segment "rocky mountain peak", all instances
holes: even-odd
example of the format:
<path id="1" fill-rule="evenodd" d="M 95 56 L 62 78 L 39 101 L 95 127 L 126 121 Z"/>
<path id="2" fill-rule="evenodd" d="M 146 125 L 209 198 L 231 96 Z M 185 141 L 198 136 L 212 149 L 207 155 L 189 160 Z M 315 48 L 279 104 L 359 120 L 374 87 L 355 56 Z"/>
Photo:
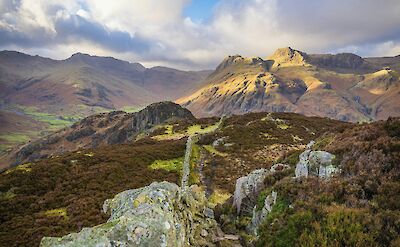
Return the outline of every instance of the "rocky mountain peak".
<path id="1" fill-rule="evenodd" d="M 273 66 L 276 67 L 297 66 L 302 66 L 306 64 L 306 57 L 307 57 L 306 53 L 293 49 L 290 47 L 286 47 L 284 48 L 280 48 L 276 50 L 273 54 L 273 55 L 268 58 L 269 60 L 273 60 L 274 62 Z"/>
<path id="2" fill-rule="evenodd" d="M 95 58 L 95 57 L 85 53 L 78 52 L 73 54 L 68 58 L 67 57 L 66 61 L 70 61 L 75 62 L 79 61 L 86 60 L 93 58 Z"/>
<path id="3" fill-rule="evenodd" d="M 74 54 L 69 58 L 65 60 L 68 62 L 77 63 L 82 62 L 86 64 L 88 64 L 107 68 L 108 67 L 118 68 L 121 69 L 126 68 L 131 66 L 137 70 L 142 71 L 146 69 L 142 64 L 138 63 L 132 63 L 114 58 L 115 57 L 103 56 L 94 56 L 89 54 L 78 52 Z"/>
<path id="4" fill-rule="evenodd" d="M 316 54 L 310 55 L 308 59 L 312 64 L 324 67 L 337 68 L 356 69 L 361 68 L 364 64 L 365 62 L 363 58 L 355 54 L 351 53 L 340 53 L 335 55 L 329 54 Z"/>
<path id="5" fill-rule="evenodd" d="M 182 107 L 178 104 L 168 101 L 163 102 L 154 103 L 146 107 L 146 108 L 135 114 L 136 120 L 136 128 L 141 129 L 145 128 L 151 125 L 156 125 L 169 120 L 180 119 L 194 119 L 194 117 L 190 111 Z"/>
<path id="6" fill-rule="evenodd" d="M 231 55 L 227 57 L 217 66 L 216 71 L 220 71 L 228 67 L 235 65 L 241 66 L 241 65 L 245 66 L 260 65 L 264 65 L 265 62 L 262 58 L 258 57 L 244 57 L 240 55 Z"/>
<path id="7" fill-rule="evenodd" d="M 216 71 L 219 71 L 235 63 L 236 62 L 240 61 L 244 59 L 241 55 L 229 55 L 217 66 Z"/>

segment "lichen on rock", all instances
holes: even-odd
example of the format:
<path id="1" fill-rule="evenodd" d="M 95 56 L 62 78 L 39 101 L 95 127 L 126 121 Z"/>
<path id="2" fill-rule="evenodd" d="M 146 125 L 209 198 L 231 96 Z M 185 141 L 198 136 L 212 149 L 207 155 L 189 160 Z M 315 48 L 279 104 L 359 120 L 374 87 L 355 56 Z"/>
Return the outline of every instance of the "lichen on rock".
<path id="1" fill-rule="evenodd" d="M 252 217 L 251 224 L 249 225 L 247 230 L 252 234 L 256 236 L 257 236 L 257 232 L 260 225 L 263 223 L 267 216 L 272 210 L 272 209 L 276 202 L 277 198 L 277 193 L 276 191 L 272 191 L 272 193 L 265 198 L 264 202 L 264 206 L 259 210 L 258 211 L 257 206 L 254 207 Z"/>
<path id="2" fill-rule="evenodd" d="M 103 206 L 104 212 L 112 212 L 108 222 L 101 225 L 90 228 L 85 228 L 78 233 L 73 233 L 60 238 L 50 237 L 43 238 L 41 242 L 41 247 L 54 246 L 64 247 L 75 246 L 189 246 L 187 245 L 197 246 L 201 243 L 207 246 L 212 246 L 211 239 L 211 234 L 217 225 L 213 217 L 212 209 L 207 207 L 207 201 L 204 193 L 198 186 L 194 185 L 182 191 L 180 187 L 175 184 L 167 182 L 155 182 L 147 186 L 139 189 L 129 190 L 119 193 L 112 199 L 106 200 Z"/>
<path id="3" fill-rule="evenodd" d="M 263 184 L 265 177 L 271 172 L 267 169 L 261 168 L 262 169 L 255 170 L 246 176 L 238 178 L 236 182 L 235 190 L 234 194 L 233 205 L 236 209 L 238 215 L 243 209 L 242 205 L 245 199 L 251 199 L 257 195 L 263 188 Z"/>
<path id="4" fill-rule="evenodd" d="M 236 181 L 235 191 L 233 201 L 233 205 L 236 209 L 238 214 L 245 211 L 249 213 L 253 210 L 254 205 L 258 195 L 264 187 L 264 181 L 267 176 L 275 173 L 275 172 L 284 170 L 290 168 L 288 165 L 279 163 L 274 165 L 269 169 L 265 169 L 263 168 L 255 170 L 248 174 L 247 176 L 241 177 Z"/>

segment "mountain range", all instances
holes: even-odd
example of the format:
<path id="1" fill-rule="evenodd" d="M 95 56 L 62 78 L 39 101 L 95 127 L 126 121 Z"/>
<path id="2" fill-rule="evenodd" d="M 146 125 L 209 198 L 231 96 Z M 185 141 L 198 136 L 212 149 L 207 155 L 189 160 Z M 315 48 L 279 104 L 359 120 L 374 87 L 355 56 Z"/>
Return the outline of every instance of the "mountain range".
<path id="1" fill-rule="evenodd" d="M 38 56 L 33 56 L 13 51 L 1 51 L 0 56 L 0 153 L 18 144 L 47 135 L 48 133 L 70 125 L 82 118 L 92 114 L 120 109 L 128 111 L 135 111 L 151 103 L 166 100 L 173 100 L 196 90 L 211 71 L 182 71 L 165 67 L 158 67 L 146 68 L 141 64 L 128 62 L 109 57 L 101 57 L 78 53 L 65 60 L 55 60 Z"/>
<path id="2" fill-rule="evenodd" d="M 172 100 L 195 89 L 198 84 L 208 75 L 210 71 L 182 71 L 165 67 L 146 68 L 138 63 L 131 63 L 110 57 L 101 57 L 78 53 L 65 60 L 54 60 L 37 56 L 32 56 L 17 52 L 3 50 L 0 54 L 0 95 L 4 104 L 32 105 L 46 112 L 61 114 L 79 114 L 91 107 L 99 107 L 107 109 L 117 109 L 127 106 L 143 106 L 150 103 L 165 100 Z"/>
<path id="3" fill-rule="evenodd" d="M 351 53 L 345 53 L 333 55 L 327 54 L 308 54 L 288 47 L 276 50 L 274 54 L 265 59 L 259 57 L 247 58 L 237 55 L 227 57 L 206 80 L 203 87 L 193 94 L 182 98 L 177 101 L 198 116 L 209 116 L 268 111 L 277 112 L 295 112 L 311 116 L 319 116 L 354 122 L 386 119 L 390 116 L 398 116 L 400 112 L 400 82 L 399 78 L 400 66 L 400 56 L 393 57 L 363 58 Z"/>
<path id="4" fill-rule="evenodd" d="M 132 63 L 109 57 L 101 57 L 78 53 L 65 60 L 56 60 L 10 51 L 0 51 L 0 153 L 10 152 L 13 146 L 41 137 L 70 125 L 88 115 L 115 110 L 136 111 L 151 103 L 166 100 L 172 100 L 187 108 L 197 117 L 219 116 L 252 112 L 294 112 L 309 116 L 318 116 L 352 122 L 360 122 L 386 119 L 390 116 L 400 116 L 400 56 L 390 57 L 363 58 L 352 53 L 330 54 L 310 54 L 287 47 L 277 50 L 267 58 L 254 57 L 248 58 L 237 55 L 227 57 L 212 71 L 184 71 L 163 67 L 146 68 L 138 63 Z"/>

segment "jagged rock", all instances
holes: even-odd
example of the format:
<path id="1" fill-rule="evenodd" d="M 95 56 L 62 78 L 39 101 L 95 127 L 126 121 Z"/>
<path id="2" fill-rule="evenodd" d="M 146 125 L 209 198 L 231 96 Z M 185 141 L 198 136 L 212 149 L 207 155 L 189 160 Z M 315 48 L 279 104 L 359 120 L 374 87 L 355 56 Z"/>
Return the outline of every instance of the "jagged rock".
<path id="1" fill-rule="evenodd" d="M 302 153 L 301 153 L 299 157 L 299 161 L 296 166 L 295 173 L 296 178 L 303 177 L 307 177 L 310 175 L 318 176 L 321 178 L 327 178 L 331 177 L 333 173 L 337 172 L 337 167 L 336 169 L 332 164 L 335 157 L 334 155 L 328 152 L 322 151 L 312 151 L 311 149 L 315 142 L 311 141 L 307 146 L 306 150 Z"/>
<path id="2" fill-rule="evenodd" d="M 276 163 L 278 164 L 274 164 L 270 169 L 270 172 L 273 173 L 279 171 L 286 170 L 284 169 L 289 169 L 290 167 L 289 165 L 280 163 Z"/>
<path id="3" fill-rule="evenodd" d="M 214 141 L 213 140 L 212 146 L 215 147 L 223 146 L 224 147 L 230 147 L 234 145 L 234 143 L 228 143 L 225 141 L 229 138 L 225 137 L 220 137 L 222 138 L 219 138 Z"/>
<path id="4" fill-rule="evenodd" d="M 81 138 L 92 135 L 92 134 L 96 132 L 94 129 L 89 126 L 86 126 L 80 129 L 70 133 L 70 134 L 65 137 L 65 139 L 71 142 L 80 138 Z"/>
<path id="5" fill-rule="evenodd" d="M 275 51 L 273 55 L 271 55 L 268 59 L 274 61 L 273 67 L 277 67 L 284 66 L 282 67 L 291 66 L 302 66 L 306 65 L 306 62 L 307 54 L 297 50 L 293 49 L 290 47 L 286 47 L 284 48 L 280 48 Z"/>
<path id="6" fill-rule="evenodd" d="M 213 147 L 217 147 L 224 144 L 227 137 L 222 137 L 220 138 L 219 138 L 214 141 L 213 141 L 212 145 Z"/>
<path id="7" fill-rule="evenodd" d="M 246 176 L 237 179 L 235 189 L 233 203 L 233 205 L 237 210 L 238 215 L 242 209 L 243 200 L 247 198 L 248 199 L 256 199 L 254 198 L 263 188 L 263 184 L 265 177 L 271 172 L 268 170 L 263 168 L 251 172 L 251 173 Z"/>
<path id="8" fill-rule="evenodd" d="M 238 215 L 242 211 L 250 211 L 253 209 L 254 203 L 259 193 L 264 187 L 264 181 L 267 176 L 273 174 L 278 171 L 282 171 L 291 167 L 285 164 L 278 163 L 272 166 L 269 170 L 264 168 L 252 171 L 251 173 L 246 176 L 237 179 L 236 184 L 233 202 L 233 206 L 236 208 Z M 245 209 L 244 210 L 243 205 L 245 205 Z"/>
<path id="9" fill-rule="evenodd" d="M 73 233 L 60 238 L 50 237 L 43 238 L 41 242 L 41 247 L 54 246 L 64 247 L 75 246 L 189 246 L 187 245 L 199 246 L 198 242 L 203 246 L 213 246 L 211 233 L 215 230 L 216 224 L 215 220 L 208 216 L 204 215 L 204 211 L 212 210 L 207 207 L 207 202 L 204 193 L 198 186 L 194 185 L 182 191 L 180 187 L 175 184 L 167 182 L 155 182 L 150 185 L 142 188 L 121 192 L 112 199 L 106 200 L 103 206 L 104 212 L 112 212 L 108 222 L 101 225 L 90 228 L 84 228 L 80 233 Z"/>
<path id="10" fill-rule="evenodd" d="M 265 198 L 264 205 L 262 209 L 260 210 L 257 209 L 257 206 L 254 206 L 253 211 L 251 224 L 249 225 L 248 230 L 253 235 L 257 236 L 257 232 L 258 228 L 262 222 L 266 219 L 267 215 L 272 211 L 272 209 L 276 202 L 277 196 L 277 192 L 273 191 L 272 193 Z"/>
<path id="11" fill-rule="evenodd" d="M 316 54 L 308 55 L 307 59 L 310 63 L 323 67 L 335 68 L 339 68 L 356 69 L 364 67 L 367 68 L 373 65 L 369 65 L 365 63 L 367 62 L 361 57 L 355 54 L 349 53 L 340 53 L 335 55 L 329 54 Z"/>

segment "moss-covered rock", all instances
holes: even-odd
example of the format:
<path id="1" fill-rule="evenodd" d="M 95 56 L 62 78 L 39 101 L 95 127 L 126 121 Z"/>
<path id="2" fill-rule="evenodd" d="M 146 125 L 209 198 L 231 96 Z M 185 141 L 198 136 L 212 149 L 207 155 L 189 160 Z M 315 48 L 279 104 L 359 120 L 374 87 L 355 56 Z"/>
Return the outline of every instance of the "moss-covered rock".
<path id="1" fill-rule="evenodd" d="M 111 212 L 111 215 L 107 223 L 90 228 L 84 228 L 80 233 L 73 233 L 60 238 L 48 237 L 43 238 L 41 242 L 41 247 L 54 246 L 64 247 L 71 246 L 185 246 L 189 245 L 198 246 L 200 242 L 203 246 L 212 246 L 211 238 L 213 234 L 207 234 L 215 231 L 216 223 L 213 218 L 213 214 L 211 209 L 207 207 L 207 201 L 203 191 L 199 187 L 195 185 L 183 190 L 175 184 L 167 182 L 155 182 L 148 186 L 138 189 L 121 192 L 112 199 L 106 200 L 103 206 L 104 212 Z"/>

